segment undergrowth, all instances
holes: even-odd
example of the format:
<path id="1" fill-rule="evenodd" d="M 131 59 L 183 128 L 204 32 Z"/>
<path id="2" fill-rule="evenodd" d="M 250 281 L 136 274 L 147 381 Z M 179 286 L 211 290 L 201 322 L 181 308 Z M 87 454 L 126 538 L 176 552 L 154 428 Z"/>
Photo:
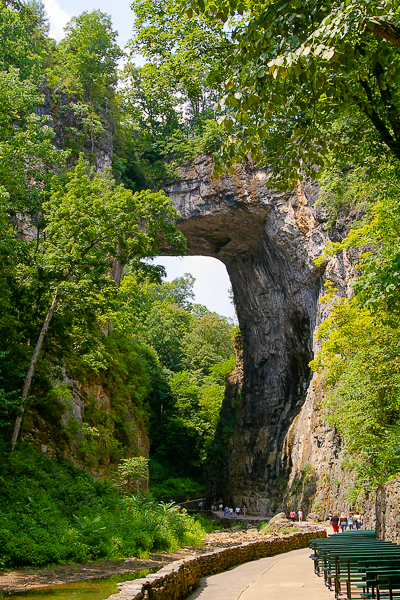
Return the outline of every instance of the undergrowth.
<path id="1" fill-rule="evenodd" d="M 40 566 L 70 562 L 83 562 L 95 559 L 115 559 L 134 556 L 145 556 L 152 551 L 170 551 L 184 544 L 199 544 L 205 532 L 200 523 L 182 511 L 170 506 L 154 502 L 151 497 L 126 497 L 110 482 L 98 479 L 64 461 L 57 461 L 46 458 L 30 447 L 22 444 L 12 455 L 1 452 L 0 461 L 0 567 Z"/>
<path id="2" fill-rule="evenodd" d="M 186 500 L 188 497 L 192 498 L 193 496 L 200 497 L 205 495 L 205 485 L 201 482 L 199 482 L 192 478 L 188 477 L 170 477 L 164 481 L 154 481 L 150 480 L 150 487 L 152 495 L 156 498 L 173 498 L 180 501 Z"/>

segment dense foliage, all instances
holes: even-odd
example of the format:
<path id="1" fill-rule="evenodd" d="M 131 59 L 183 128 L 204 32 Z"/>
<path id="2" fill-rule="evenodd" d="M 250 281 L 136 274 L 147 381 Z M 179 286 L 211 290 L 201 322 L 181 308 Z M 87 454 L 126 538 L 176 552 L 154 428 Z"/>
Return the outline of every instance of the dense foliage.
<path id="1" fill-rule="evenodd" d="M 400 470 L 400 451 L 399 442 L 400 420 L 400 396 L 399 299 L 398 295 L 399 261 L 399 211 L 398 184 L 400 175 L 398 166 L 389 164 L 381 167 L 375 180 L 371 177 L 369 184 L 373 183 L 373 202 L 366 221 L 350 231 L 343 242 L 330 244 L 319 262 L 336 252 L 357 252 L 356 264 L 361 271 L 353 285 L 355 293 L 350 300 L 336 297 L 336 290 L 331 286 L 324 300 L 334 305 L 331 315 L 321 326 L 317 334 L 323 345 L 312 366 L 326 378 L 328 393 L 325 403 L 328 420 L 337 427 L 346 444 L 346 467 L 352 471 L 354 484 L 350 496 L 355 499 L 371 488 L 398 474 Z"/>
<path id="2" fill-rule="evenodd" d="M 161 182 L 176 177 L 180 166 L 201 154 L 210 154 L 218 150 L 225 136 L 222 128 L 216 123 L 213 108 L 219 94 L 227 57 L 230 49 L 229 38 L 222 25 L 215 20 L 187 18 L 181 0 L 167 0 L 161 3 L 150 0 L 135 0 L 132 5 L 133 13 L 133 37 L 129 44 L 131 56 L 122 74 L 122 85 L 117 97 L 119 118 L 117 124 L 114 167 L 121 175 L 123 181 L 134 189 L 146 184 L 157 185 Z M 146 64 L 140 68 L 134 64 L 137 52 L 146 57 Z"/>
<path id="3" fill-rule="evenodd" d="M 235 366 L 231 337 L 233 328 L 229 320 L 209 311 L 204 307 L 192 303 L 194 279 L 189 275 L 167 284 L 145 283 L 139 285 L 134 275 L 126 274 L 121 283 L 121 292 L 124 302 L 118 311 L 118 318 L 125 335 L 130 330 L 152 349 L 155 357 L 151 373 L 152 392 L 149 396 L 151 453 L 150 471 L 151 481 L 156 484 L 155 491 L 161 496 L 167 496 L 164 480 L 169 479 L 173 496 L 173 490 L 179 489 L 178 497 L 202 488 L 194 480 L 184 492 L 176 478 L 190 477 L 201 481 L 201 468 L 206 456 L 206 452 L 215 431 L 225 388 L 225 377 Z"/>
<path id="4" fill-rule="evenodd" d="M 221 172 L 221 166 L 253 158 L 270 166 L 275 184 L 285 189 L 293 187 L 304 174 L 315 175 L 319 166 L 326 164 L 326 154 L 343 151 L 343 137 L 337 130 L 337 119 L 350 118 L 346 129 L 352 128 L 351 142 L 353 151 L 360 137 L 371 136 L 376 145 L 386 146 L 395 158 L 400 159 L 400 134 L 399 91 L 397 75 L 399 56 L 400 36 L 398 3 L 391 0 L 380 1 L 370 0 L 341 2 L 329 0 L 247 2 L 240 0 L 194 0 L 191 6 L 204 18 L 224 22 L 232 31 L 232 50 L 227 61 L 224 96 L 219 100 L 219 109 L 226 111 L 219 119 L 231 134 L 221 154 L 217 172 Z"/>
<path id="5" fill-rule="evenodd" d="M 185 513 L 167 505 L 158 504 L 148 497 L 123 496 L 115 486 L 103 479 L 97 479 L 65 462 L 45 458 L 28 446 L 22 446 L 11 456 L 2 450 L 0 472 L 0 513 L 1 517 L 0 536 L 1 543 L 0 564 L 1 568 L 62 563 L 69 561 L 81 562 L 101 558 L 116 559 L 128 556 L 145 556 L 152 551 L 170 551 L 183 544 L 199 543 L 204 533 L 199 523 Z"/>

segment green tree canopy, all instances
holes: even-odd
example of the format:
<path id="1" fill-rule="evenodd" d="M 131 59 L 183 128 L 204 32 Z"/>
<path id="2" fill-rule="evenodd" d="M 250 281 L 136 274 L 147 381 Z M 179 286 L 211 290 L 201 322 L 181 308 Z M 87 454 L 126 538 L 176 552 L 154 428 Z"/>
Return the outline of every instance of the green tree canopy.
<path id="1" fill-rule="evenodd" d="M 38 117 L 33 108 L 42 102 L 42 97 L 37 88 L 30 80 L 21 81 L 19 72 L 12 67 L 8 72 L 0 70 L 0 150 L 2 159 L 0 165 L 0 192 L 4 200 L 8 198 L 8 206 L 12 205 L 13 210 L 27 210 L 31 213 L 39 207 L 52 174 L 52 170 L 56 164 L 62 165 L 65 157 L 64 153 L 56 149 L 52 143 L 54 132 L 48 122 L 48 117 Z"/>
<path id="2" fill-rule="evenodd" d="M 54 48 L 54 44 L 47 36 L 47 26 L 42 3 L 34 1 L 24 3 L 17 0 L 7 0 L 2 2 L 0 9 L 0 69 L 5 71 L 12 67 L 19 71 L 21 79 L 33 78 L 36 82 L 40 81 L 44 66 Z"/>
<path id="3" fill-rule="evenodd" d="M 176 212 L 164 192 L 152 193 L 148 191 L 134 194 L 121 185 L 117 186 L 108 173 L 96 174 L 82 158 L 73 170 L 67 173 L 65 186 L 55 175 L 50 199 L 43 204 L 45 227 L 42 235 L 38 236 L 38 243 L 30 272 L 32 276 L 32 285 L 43 277 L 48 278 L 48 305 L 39 336 L 36 343 L 22 392 L 22 406 L 28 397 L 37 361 L 40 355 L 44 339 L 55 311 L 63 305 L 72 303 L 79 306 L 87 298 L 93 302 L 93 295 L 99 311 L 103 304 L 107 305 L 107 297 L 117 286 L 111 275 L 111 262 L 116 259 L 122 264 L 127 263 L 131 257 L 148 257 L 156 254 L 160 244 L 165 243 L 182 251 L 184 247 L 184 238 L 171 222 L 176 216 Z M 12 447 L 16 443 L 23 418 L 18 416 L 12 439 Z"/>
<path id="4" fill-rule="evenodd" d="M 215 313 L 209 313 L 192 321 L 190 329 L 185 335 L 182 342 L 183 359 L 182 360 L 183 367 L 190 370 L 198 370 L 205 375 L 210 374 L 211 367 L 216 364 L 229 359 L 233 352 L 233 347 L 231 338 L 233 327 L 229 320 Z"/>
<path id="5" fill-rule="evenodd" d="M 227 60 L 229 72 L 225 82 L 225 92 L 217 107 L 225 113 L 219 118 L 231 134 L 217 165 L 218 174 L 223 164 L 231 165 L 252 158 L 272 167 L 275 184 L 287 189 L 294 186 L 304 173 L 314 176 L 328 152 L 342 152 L 344 140 L 334 123 L 344 117 L 355 120 L 355 130 L 364 129 L 372 132 L 373 143 L 386 145 L 396 158 L 400 158 L 400 141 L 399 92 L 396 74 L 400 55 L 398 22 L 400 14 L 397 3 L 390 0 L 382 3 L 369 0 L 342 3 L 330 0 L 326 2 L 281 0 L 262 3 L 248 3 L 240 1 L 211 0 L 192 3 L 203 19 L 207 16 L 211 19 L 217 18 L 233 27 L 232 37 L 234 50 Z M 350 136 L 348 142 L 356 145 L 361 141 Z M 356 150 L 363 151 L 365 139 Z"/>
<path id="6" fill-rule="evenodd" d="M 186 109 L 192 119 L 197 120 L 206 109 L 210 108 L 215 97 L 215 88 L 222 79 L 221 71 L 216 67 L 216 62 L 221 69 L 229 52 L 229 37 L 224 30 L 222 23 L 215 19 L 205 18 L 191 19 L 184 12 L 185 4 L 180 0 L 135 0 L 132 5 L 135 16 L 133 28 L 133 37 L 130 43 L 130 47 L 133 53 L 139 53 L 147 57 L 159 70 L 161 82 L 167 80 L 188 105 Z M 213 84 L 209 77 L 212 72 Z"/>
<path id="7" fill-rule="evenodd" d="M 117 81 L 117 62 L 122 53 L 116 42 L 117 32 L 113 30 L 111 18 L 98 10 L 90 12 L 83 12 L 79 17 L 73 17 L 66 27 L 66 34 L 59 46 L 61 56 L 58 60 L 61 70 L 62 81 L 70 91 L 89 101 L 96 101 L 101 103 L 112 98 Z"/>

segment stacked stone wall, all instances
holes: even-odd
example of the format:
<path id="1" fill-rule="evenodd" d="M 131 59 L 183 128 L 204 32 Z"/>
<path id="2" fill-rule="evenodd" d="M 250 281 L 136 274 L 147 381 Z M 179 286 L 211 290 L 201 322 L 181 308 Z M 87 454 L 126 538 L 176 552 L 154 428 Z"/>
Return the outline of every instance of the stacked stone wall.
<path id="1" fill-rule="evenodd" d="M 119 585 L 120 590 L 117 594 L 110 596 L 108 600 L 181 600 L 185 598 L 198 587 L 202 577 L 224 571 L 236 565 L 266 557 L 272 556 L 294 550 L 308 547 L 310 540 L 326 537 L 326 529 L 303 533 L 295 533 L 273 539 L 247 543 L 237 546 L 223 549 L 179 561 L 174 562 L 153 574 L 149 575 L 145 578 L 123 583 Z"/>

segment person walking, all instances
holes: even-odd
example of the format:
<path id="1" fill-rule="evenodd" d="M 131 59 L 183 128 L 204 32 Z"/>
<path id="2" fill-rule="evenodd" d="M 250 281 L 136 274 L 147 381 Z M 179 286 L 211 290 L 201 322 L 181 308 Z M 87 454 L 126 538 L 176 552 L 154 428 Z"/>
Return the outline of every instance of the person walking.
<path id="1" fill-rule="evenodd" d="M 292 522 L 294 522 L 296 517 L 296 514 L 294 510 L 293 509 L 290 513 L 290 518 Z"/>
<path id="2" fill-rule="evenodd" d="M 334 512 L 330 520 L 330 522 L 333 528 L 333 532 L 336 534 L 339 533 L 339 518 L 337 513 L 335 512 Z"/>
<path id="3" fill-rule="evenodd" d="M 299 510 L 298 513 L 298 518 L 299 522 L 302 522 L 303 520 L 303 514 L 302 510 Z"/>
<path id="4" fill-rule="evenodd" d="M 348 522 L 348 520 L 344 513 L 342 512 L 340 516 L 339 523 L 340 526 L 342 530 L 342 533 L 345 533 L 347 528 Z"/>
<path id="5" fill-rule="evenodd" d="M 352 530 L 353 530 L 353 524 L 354 518 L 352 513 L 350 512 L 349 511 L 348 518 L 348 523 L 349 531 Z"/>
<path id="6" fill-rule="evenodd" d="M 246 505 L 243 505 L 242 511 L 244 516 L 245 517 L 246 517 L 247 509 Z"/>
<path id="7" fill-rule="evenodd" d="M 239 518 L 240 512 L 241 511 L 240 507 L 236 507 L 235 511 L 236 513 L 236 517 Z"/>
<path id="8" fill-rule="evenodd" d="M 224 503 L 220 502 L 219 507 L 219 511 L 222 515 L 223 511 L 223 504 Z"/>
<path id="9" fill-rule="evenodd" d="M 357 513 L 353 515 L 353 520 L 356 530 L 360 530 L 361 528 L 361 515 Z"/>

